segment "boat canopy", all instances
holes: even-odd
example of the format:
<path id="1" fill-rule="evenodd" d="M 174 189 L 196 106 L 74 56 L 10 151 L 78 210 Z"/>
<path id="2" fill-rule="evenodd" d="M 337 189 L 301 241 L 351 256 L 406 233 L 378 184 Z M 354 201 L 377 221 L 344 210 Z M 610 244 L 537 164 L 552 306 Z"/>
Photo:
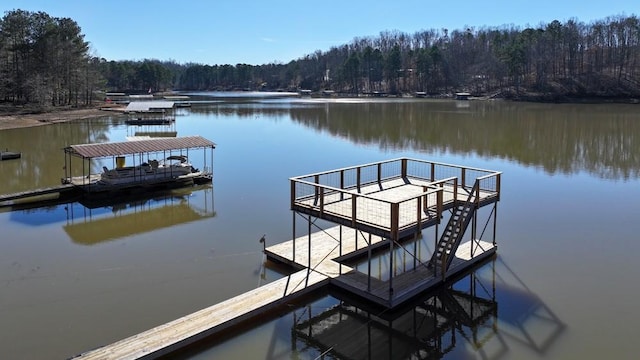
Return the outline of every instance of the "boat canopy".
<path id="1" fill-rule="evenodd" d="M 191 136 L 187 137 L 165 138 L 155 138 L 121 142 L 71 145 L 64 149 L 65 153 L 87 159 L 114 156 L 120 156 L 143 153 L 156 152 L 181 149 L 204 148 L 215 148 L 216 144 L 211 141 L 200 136 Z"/>

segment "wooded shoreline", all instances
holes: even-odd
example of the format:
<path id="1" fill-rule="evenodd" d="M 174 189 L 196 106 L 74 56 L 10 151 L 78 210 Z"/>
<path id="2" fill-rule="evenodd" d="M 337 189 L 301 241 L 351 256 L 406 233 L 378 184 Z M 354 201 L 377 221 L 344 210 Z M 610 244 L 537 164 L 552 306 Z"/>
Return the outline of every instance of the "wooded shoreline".
<path id="1" fill-rule="evenodd" d="M 83 108 L 63 109 L 53 108 L 53 109 L 35 112 L 22 110 L 16 107 L 8 107 L 0 108 L 0 131 L 10 129 L 32 127 L 77 120 L 99 118 L 113 115 L 113 112 L 124 112 L 125 106 L 115 104 L 109 105 L 102 104 L 97 106 Z M 496 99 L 511 101 L 517 101 L 547 103 L 569 103 L 586 104 L 601 103 L 605 104 L 609 103 L 614 104 L 640 104 L 640 99 L 626 96 L 598 97 L 582 97 L 568 96 L 565 94 L 539 94 L 523 93 L 518 96 L 500 97 Z"/>

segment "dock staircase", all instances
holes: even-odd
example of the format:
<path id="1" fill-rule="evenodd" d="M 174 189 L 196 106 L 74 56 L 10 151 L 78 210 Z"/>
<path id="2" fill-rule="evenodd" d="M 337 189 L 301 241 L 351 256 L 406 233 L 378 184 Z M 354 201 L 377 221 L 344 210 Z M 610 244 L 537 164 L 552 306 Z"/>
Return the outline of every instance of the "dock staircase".
<path id="1" fill-rule="evenodd" d="M 429 263 L 429 267 L 435 271 L 435 274 L 440 274 L 443 279 L 454 257 L 456 251 L 472 218 L 475 211 L 479 184 L 477 180 L 465 201 L 458 201 L 453 210 L 452 215 L 447 224 L 445 229 L 438 242 L 435 250 Z"/>

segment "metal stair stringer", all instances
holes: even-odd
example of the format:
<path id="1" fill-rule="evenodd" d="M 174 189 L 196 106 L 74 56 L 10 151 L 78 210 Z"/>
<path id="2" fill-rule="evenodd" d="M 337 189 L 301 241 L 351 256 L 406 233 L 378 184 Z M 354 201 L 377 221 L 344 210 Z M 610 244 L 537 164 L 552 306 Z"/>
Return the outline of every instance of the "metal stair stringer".
<path id="1" fill-rule="evenodd" d="M 429 266 L 435 270 L 436 274 L 440 273 L 443 278 L 451 263 L 453 261 L 454 255 L 474 214 L 476 206 L 476 197 L 478 192 L 479 182 L 476 181 L 466 201 L 461 201 L 456 205 L 444 231 L 440 238 L 430 261 Z"/>

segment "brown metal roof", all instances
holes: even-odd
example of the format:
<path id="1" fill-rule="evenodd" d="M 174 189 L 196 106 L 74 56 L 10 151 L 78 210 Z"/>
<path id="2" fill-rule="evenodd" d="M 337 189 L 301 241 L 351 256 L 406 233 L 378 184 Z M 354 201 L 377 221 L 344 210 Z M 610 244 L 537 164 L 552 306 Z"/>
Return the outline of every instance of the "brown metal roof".
<path id="1" fill-rule="evenodd" d="M 72 145 L 65 149 L 66 152 L 85 158 L 95 158 L 113 156 L 118 156 L 142 153 L 155 152 L 170 150 L 197 148 L 204 148 L 208 147 L 215 148 L 216 144 L 200 136 L 192 136 L 188 137 L 164 138 L 157 138 L 120 142 Z"/>

